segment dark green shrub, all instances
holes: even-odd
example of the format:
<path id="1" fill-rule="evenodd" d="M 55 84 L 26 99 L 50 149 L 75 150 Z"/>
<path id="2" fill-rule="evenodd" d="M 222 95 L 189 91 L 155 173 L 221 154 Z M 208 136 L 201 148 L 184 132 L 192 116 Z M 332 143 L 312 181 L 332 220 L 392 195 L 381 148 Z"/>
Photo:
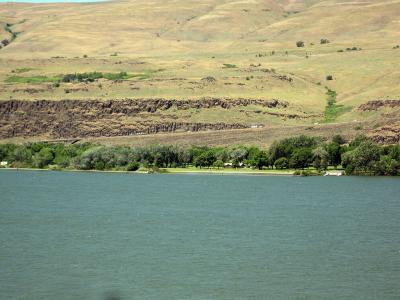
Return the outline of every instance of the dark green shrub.
<path id="1" fill-rule="evenodd" d="M 33 159 L 33 163 L 35 167 L 39 168 L 43 168 L 48 165 L 51 164 L 54 158 L 54 155 L 51 149 L 47 148 L 42 148 L 39 152 L 34 155 Z"/>
<path id="2" fill-rule="evenodd" d="M 224 162 L 221 160 L 217 160 L 213 163 L 213 167 L 217 168 L 218 169 L 223 168 L 224 166 Z"/>
<path id="3" fill-rule="evenodd" d="M 297 169 L 303 169 L 309 166 L 312 161 L 313 156 L 312 152 L 310 148 L 302 148 L 298 149 L 295 149 L 292 154 L 289 161 L 289 167 Z"/>
<path id="4" fill-rule="evenodd" d="M 127 166 L 127 171 L 131 171 L 133 172 L 138 170 L 140 166 L 139 163 L 135 162 L 129 162 Z"/>
<path id="5" fill-rule="evenodd" d="M 10 43 L 8 39 L 3 39 L 1 43 L 2 43 L 3 47 L 4 46 L 10 45 L 8 44 Z"/>

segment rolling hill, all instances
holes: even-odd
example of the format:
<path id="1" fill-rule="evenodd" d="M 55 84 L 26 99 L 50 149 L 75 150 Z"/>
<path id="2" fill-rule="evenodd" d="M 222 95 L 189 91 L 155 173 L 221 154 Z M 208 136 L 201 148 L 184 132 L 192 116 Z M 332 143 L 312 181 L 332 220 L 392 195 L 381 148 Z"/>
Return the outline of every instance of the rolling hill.
<path id="1" fill-rule="evenodd" d="M 266 145 L 276 138 L 298 134 L 329 136 L 340 133 L 350 138 L 361 133 L 368 134 L 380 143 L 397 143 L 400 139 L 400 8 L 400 1 L 381 1 L 255 0 L 232 1 L 224 0 L 189 1 L 185 0 L 124 0 L 95 3 L 64 3 L 42 4 L 0 3 L 0 39 L 4 42 L 0 52 L 0 136 L 3 141 L 70 139 L 94 139 L 103 143 L 169 143 L 225 144 L 240 143 Z M 68 74 L 82 74 L 71 80 Z"/>

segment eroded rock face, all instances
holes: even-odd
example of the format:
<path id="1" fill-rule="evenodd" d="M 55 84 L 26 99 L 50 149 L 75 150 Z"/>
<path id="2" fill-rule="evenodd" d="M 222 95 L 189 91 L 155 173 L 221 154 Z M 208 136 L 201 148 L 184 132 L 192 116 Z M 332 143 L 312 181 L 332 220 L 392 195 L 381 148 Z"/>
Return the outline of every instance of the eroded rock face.
<path id="1" fill-rule="evenodd" d="M 135 99 L 113 100 L 102 101 L 98 100 L 87 101 L 81 100 L 68 100 L 52 101 L 48 100 L 28 101 L 11 100 L 0 102 L 0 114 L 7 113 L 18 110 L 31 111 L 56 110 L 60 111 L 67 110 L 92 110 L 102 114 L 118 113 L 131 114 L 136 114 L 140 112 L 155 112 L 158 110 L 167 110 L 173 107 L 179 110 L 186 110 L 192 108 L 198 109 L 203 108 L 209 108 L 220 107 L 226 109 L 236 106 L 258 105 L 270 108 L 284 108 L 288 106 L 288 102 L 278 100 L 244 99 L 240 98 L 236 99 L 230 99 L 210 98 L 198 100 L 173 100 L 160 98 L 158 99 L 147 99 L 139 100 Z"/>
<path id="2" fill-rule="evenodd" d="M 394 122 L 391 124 L 382 126 L 374 130 L 368 135 L 371 139 L 377 143 L 382 144 L 396 144 L 400 142 L 400 122 Z"/>
<path id="3" fill-rule="evenodd" d="M 358 107 L 358 110 L 363 111 L 376 111 L 383 107 L 394 108 L 400 108 L 400 100 L 374 100 L 370 101 L 366 102 L 368 103 L 363 104 Z"/>
<path id="4" fill-rule="evenodd" d="M 174 108 L 178 110 L 186 110 L 192 108 L 199 109 L 219 107 L 225 109 L 236 106 L 258 105 L 271 108 L 287 107 L 287 102 L 275 100 L 243 99 L 211 99 L 193 100 L 148 99 L 143 100 L 131 99 L 102 101 L 98 100 L 87 101 L 81 100 L 71 100 L 51 101 L 47 100 L 31 101 L 20 101 L 12 100 L 0 102 L 0 138 L 23 137 L 46 135 L 52 138 L 68 138 L 114 136 L 135 135 L 163 132 L 211 130 L 238 129 L 247 128 L 247 125 L 236 123 L 203 123 L 181 122 L 168 120 L 164 121 L 154 121 L 142 119 L 131 120 L 141 113 L 153 113 Z"/>

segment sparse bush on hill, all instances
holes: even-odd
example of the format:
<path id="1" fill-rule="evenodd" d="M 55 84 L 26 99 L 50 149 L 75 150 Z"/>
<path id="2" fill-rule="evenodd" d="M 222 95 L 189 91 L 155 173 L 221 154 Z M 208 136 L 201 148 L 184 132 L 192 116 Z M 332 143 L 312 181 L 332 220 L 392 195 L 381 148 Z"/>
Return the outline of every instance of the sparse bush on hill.
<path id="1" fill-rule="evenodd" d="M 223 66 L 223 68 L 235 68 L 238 67 L 234 64 L 224 63 Z"/>
<path id="2" fill-rule="evenodd" d="M 394 49 L 400 49 L 400 45 L 397 45 L 392 48 Z"/>
<path id="3" fill-rule="evenodd" d="M 302 41 L 297 41 L 296 44 L 297 47 L 304 47 L 304 42 Z"/>
<path id="4" fill-rule="evenodd" d="M 327 39 L 325 37 L 324 39 L 323 37 L 320 41 L 320 44 L 327 44 L 331 42 Z"/>
<path id="5" fill-rule="evenodd" d="M 10 43 L 8 39 L 3 39 L 1 42 L 3 46 L 6 46 L 10 44 L 8 43 Z"/>
<path id="6" fill-rule="evenodd" d="M 363 49 L 359 48 L 358 48 L 354 46 L 355 47 L 350 47 L 346 48 L 346 51 L 360 51 Z"/>
<path id="7" fill-rule="evenodd" d="M 17 69 L 10 71 L 13 73 L 23 73 L 28 72 L 34 69 L 26 67 L 21 67 L 23 68 L 17 68 Z"/>
<path id="8" fill-rule="evenodd" d="M 216 79 L 215 78 L 211 76 L 208 76 L 203 78 L 202 77 L 201 81 L 211 83 L 215 83 L 216 81 Z"/>
<path id="9" fill-rule="evenodd" d="M 333 80 L 333 76 L 331 75 L 327 75 L 326 78 L 326 80 L 331 81 L 329 80 Z"/>
<path id="10" fill-rule="evenodd" d="M 362 49 L 363 48 L 353 47 L 348 47 L 344 50 L 346 51 L 361 51 Z M 342 49 L 340 49 L 336 52 L 343 52 L 345 51 Z"/>

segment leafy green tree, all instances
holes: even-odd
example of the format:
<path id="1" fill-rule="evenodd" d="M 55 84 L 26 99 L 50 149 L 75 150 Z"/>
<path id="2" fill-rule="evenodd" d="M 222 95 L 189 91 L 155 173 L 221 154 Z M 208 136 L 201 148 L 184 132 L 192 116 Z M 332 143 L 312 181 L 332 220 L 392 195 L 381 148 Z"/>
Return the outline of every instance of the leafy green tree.
<path id="1" fill-rule="evenodd" d="M 25 146 L 24 145 L 16 147 L 12 154 L 11 159 L 12 157 L 12 161 L 27 164 L 31 164 L 32 162 L 32 151 L 28 148 Z"/>
<path id="2" fill-rule="evenodd" d="M 385 155 L 386 156 L 381 156 L 379 161 L 375 162 L 373 166 L 373 171 L 375 175 L 379 175 L 392 176 L 400 175 L 400 162 L 395 160 L 389 156 Z"/>
<path id="3" fill-rule="evenodd" d="M 329 156 L 328 151 L 326 151 L 322 145 L 321 145 L 312 151 L 313 155 L 313 166 L 318 170 L 326 170 L 328 166 L 329 160 Z"/>
<path id="4" fill-rule="evenodd" d="M 315 148 L 317 145 L 317 140 L 312 137 L 308 137 L 302 134 L 301 136 L 289 138 L 274 142 L 271 146 L 269 150 L 271 161 L 275 161 L 281 157 L 285 157 L 289 160 L 294 150 L 301 148 Z"/>
<path id="5" fill-rule="evenodd" d="M 34 155 L 33 159 L 33 163 L 35 167 L 39 168 L 43 168 L 48 165 L 51 164 L 54 158 L 53 152 L 48 148 L 42 148 L 39 152 Z"/>
<path id="6" fill-rule="evenodd" d="M 204 167 L 208 167 L 212 166 L 216 159 L 215 158 L 213 151 L 209 150 L 205 152 L 204 152 L 197 157 L 196 156 L 195 163 L 194 161 L 196 167 L 200 167 L 200 168 Z"/>
<path id="7" fill-rule="evenodd" d="M 36 143 L 31 143 L 26 146 L 28 147 L 34 152 L 38 152 L 43 148 L 48 146 L 48 144 L 41 142 L 34 142 Z"/>
<path id="8" fill-rule="evenodd" d="M 396 144 L 398 145 L 392 145 L 388 147 L 387 152 L 390 158 L 394 159 L 395 160 L 400 161 L 400 144 Z"/>
<path id="9" fill-rule="evenodd" d="M 6 160 L 11 160 L 13 155 L 12 155 L 15 150 L 16 150 L 17 146 L 14 144 L 6 143 L 8 144 L 0 144 L 0 159 L 1 161 Z"/>
<path id="10" fill-rule="evenodd" d="M 253 147 L 249 149 L 247 159 L 247 164 L 251 166 L 252 168 L 256 168 L 260 169 L 260 170 L 269 165 L 269 156 L 267 152 L 260 150 L 255 147 Z"/>
<path id="11" fill-rule="evenodd" d="M 213 167 L 217 168 L 218 169 L 223 168 L 224 166 L 224 162 L 221 160 L 217 160 L 213 163 Z"/>
<path id="12" fill-rule="evenodd" d="M 178 160 L 178 166 L 182 166 L 184 167 L 191 163 L 191 157 L 189 151 L 188 151 L 185 149 L 180 149 L 178 153 L 177 162 Z"/>
<path id="13" fill-rule="evenodd" d="M 79 169 L 88 170 L 95 169 L 96 164 L 100 162 L 102 162 L 101 153 L 103 150 L 104 152 L 104 147 L 94 147 L 83 152 L 75 161 L 75 167 Z"/>
<path id="14" fill-rule="evenodd" d="M 364 135 L 358 135 L 354 138 L 356 139 L 353 139 L 349 145 L 350 149 L 353 149 L 357 147 L 362 143 L 368 141 L 370 141 L 370 139 Z"/>
<path id="15" fill-rule="evenodd" d="M 368 139 L 363 139 L 358 145 L 354 150 L 346 152 L 342 156 L 342 164 L 345 169 L 347 174 L 369 174 L 373 173 L 377 162 L 380 160 L 380 147 Z"/>
<path id="16" fill-rule="evenodd" d="M 289 162 L 289 166 L 292 168 L 299 169 L 303 169 L 309 166 L 312 161 L 313 154 L 312 153 L 310 148 L 301 148 L 293 151 L 293 153 L 290 158 Z"/>
<path id="17" fill-rule="evenodd" d="M 232 165 L 236 168 L 240 166 L 245 160 L 247 158 L 248 150 L 244 147 L 240 147 L 233 149 L 230 153 L 230 157 L 232 161 Z"/>
<path id="18" fill-rule="evenodd" d="M 287 169 L 289 166 L 289 162 L 287 158 L 286 157 L 282 157 L 278 159 L 274 162 L 274 164 L 276 168 L 276 169 L 280 170 Z"/>
<path id="19" fill-rule="evenodd" d="M 95 163 L 95 169 L 101 171 L 105 169 L 105 163 L 103 161 L 99 161 Z"/>
<path id="20" fill-rule="evenodd" d="M 218 147 L 217 149 L 216 147 L 214 153 L 217 160 L 221 160 L 223 162 L 227 162 L 229 159 L 229 155 L 226 149 L 221 147 Z"/>
<path id="21" fill-rule="evenodd" d="M 194 164 L 198 157 L 204 153 L 209 150 L 209 148 L 204 146 L 203 147 L 193 146 L 195 147 L 191 147 L 188 152 L 189 152 L 190 159 L 191 163 L 192 161 Z"/>
<path id="22" fill-rule="evenodd" d="M 335 168 L 339 165 L 341 164 L 341 156 L 342 152 L 340 144 L 336 143 L 337 142 L 334 142 L 327 144 L 326 147 L 325 146 L 328 156 L 328 164 L 334 166 Z"/>

